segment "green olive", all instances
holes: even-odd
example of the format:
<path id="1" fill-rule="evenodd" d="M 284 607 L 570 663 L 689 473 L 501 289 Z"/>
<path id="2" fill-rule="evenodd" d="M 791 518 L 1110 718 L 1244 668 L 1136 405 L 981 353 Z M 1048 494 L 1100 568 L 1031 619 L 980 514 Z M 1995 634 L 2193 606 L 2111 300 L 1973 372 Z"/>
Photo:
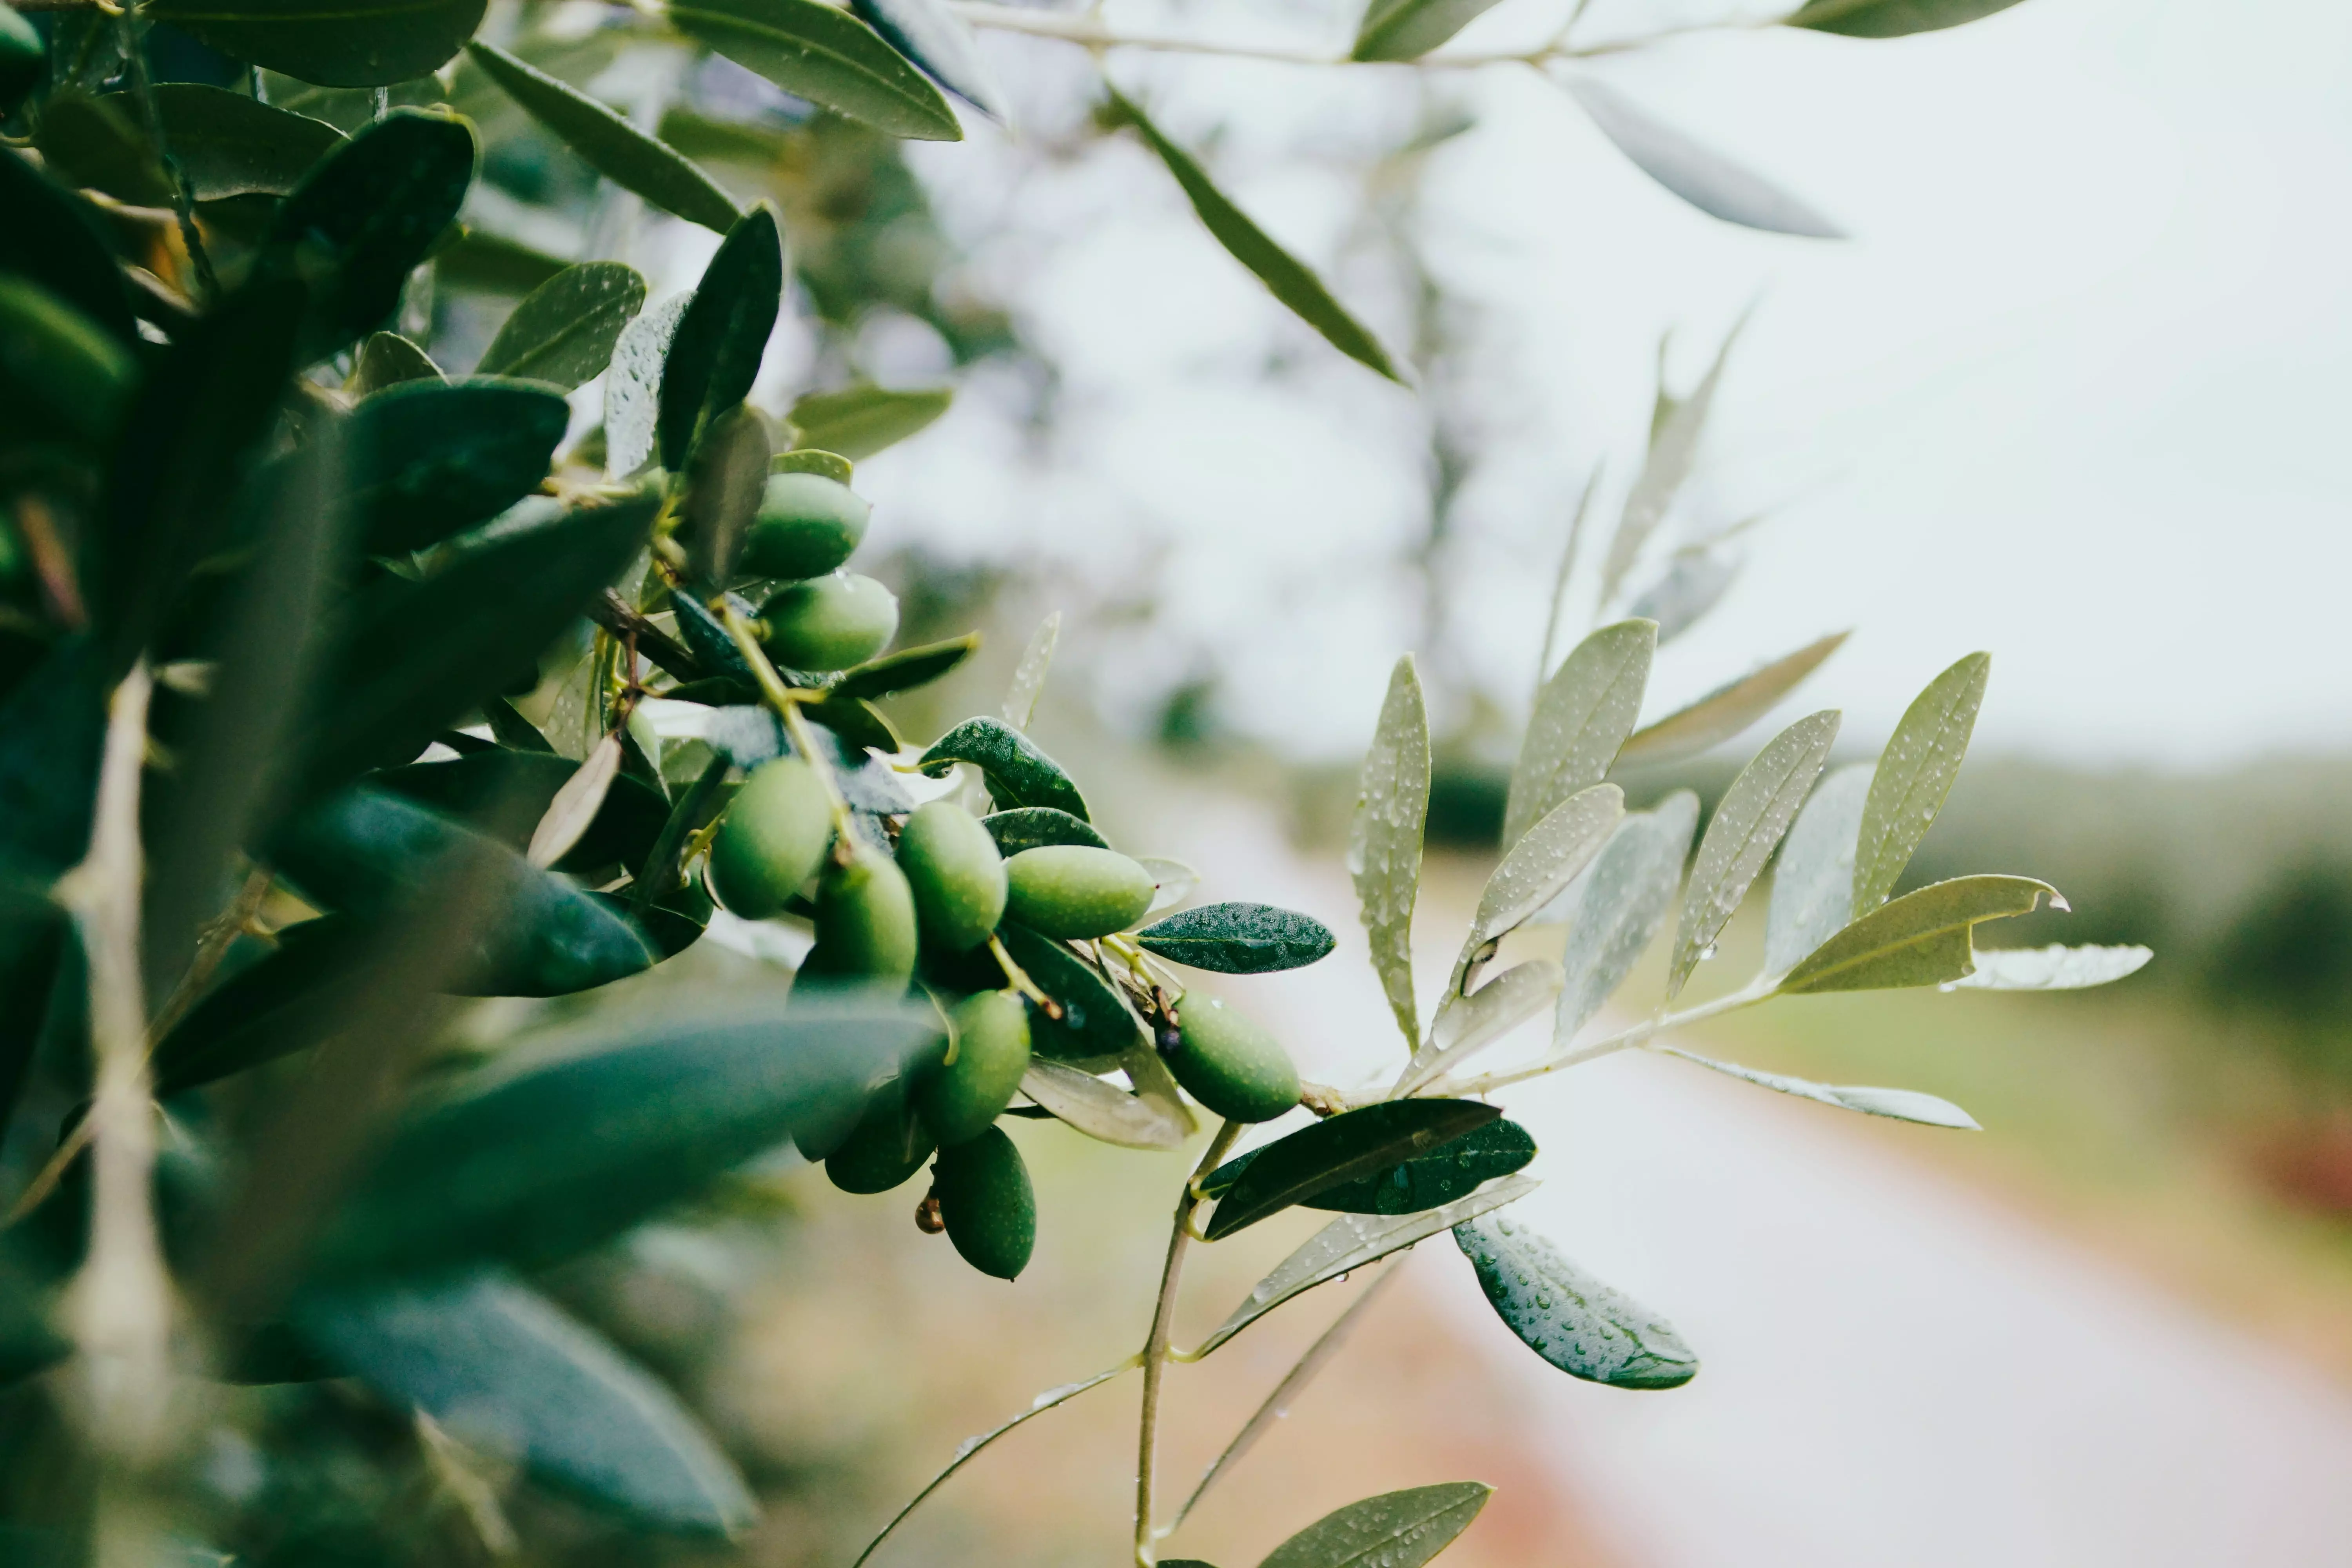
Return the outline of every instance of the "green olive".
<path id="1" fill-rule="evenodd" d="M 0 8 L 0 118 L 12 114 L 47 75 L 47 48 L 40 33 L 12 6 Z"/>
<path id="2" fill-rule="evenodd" d="M 953 952 L 970 950 L 986 940 L 1003 914 L 1007 900 L 1007 876 L 1003 858 L 992 836 L 971 815 L 951 802 L 940 799 L 922 805 L 910 815 L 900 833 L 896 856 L 913 889 L 923 936 L 930 942 Z"/>
<path id="3" fill-rule="evenodd" d="M 761 608 L 767 650 L 780 664 L 798 671 L 826 672 L 847 668 L 871 658 L 889 643 L 898 628 L 898 608 L 896 597 L 882 584 L 863 575 L 837 573 L 790 584 L 773 595 Z"/>
<path id="4" fill-rule="evenodd" d="M 1019 995 L 1008 989 L 970 995 L 952 1011 L 955 1059 L 928 1071 L 918 1081 L 914 1099 L 922 1119 L 943 1148 L 959 1144 L 985 1132 L 1011 1101 L 1028 1067 L 1031 1051 L 1027 1006 Z"/>
<path id="5" fill-rule="evenodd" d="M 1034 1192 L 1017 1148 L 1001 1128 L 991 1127 L 971 1140 L 940 1150 L 935 1169 L 935 1188 L 947 1234 L 964 1259 L 984 1274 L 1009 1280 L 1016 1278 L 1031 1258 L 1035 1233 Z"/>
<path id="6" fill-rule="evenodd" d="M 906 878 L 885 854 L 860 843 L 847 866 L 828 863 L 819 879 L 815 921 L 817 942 L 802 965 L 802 975 L 904 987 L 910 979 L 917 952 L 917 930 L 912 896 Z"/>
<path id="7" fill-rule="evenodd" d="M 730 804 L 709 851 L 710 885 L 718 899 L 730 912 L 746 919 L 764 919 L 776 914 L 815 872 L 833 835 L 832 807 L 822 780 L 808 763 L 793 756 L 763 763 L 752 771 Z"/>
<path id="8" fill-rule="evenodd" d="M 0 423 L 19 429 L 67 436 L 95 444 L 110 437 L 132 389 L 136 367 L 127 349 L 79 310 L 42 287 L 20 278 L 0 277 Z"/>
<path id="9" fill-rule="evenodd" d="M 1133 859 L 1111 850 L 1075 845 L 1055 845 L 1024 850 L 1007 860 L 1008 913 L 1023 924 L 1045 935 L 1070 939 L 1094 938 L 1126 929 L 1148 910 L 1156 891 L 1152 876 Z"/>
<path id="10" fill-rule="evenodd" d="M 918 1173 L 935 1147 L 929 1132 L 904 1099 L 889 1089 L 877 1098 L 845 1140 L 827 1155 L 824 1163 L 828 1178 L 839 1189 L 856 1194 L 878 1194 L 896 1188 Z"/>
<path id="11" fill-rule="evenodd" d="M 789 472 L 771 475 L 766 481 L 761 505 L 748 531 L 739 563 L 743 574 L 755 577 L 800 580 L 818 577 L 834 571 L 848 559 L 866 534 L 870 510 L 869 503 L 839 481 L 814 472 Z"/>
<path id="12" fill-rule="evenodd" d="M 1296 1069 L 1281 1045 L 1260 1026 L 1217 999 L 1187 996 L 1180 1007 L 1180 1039 L 1176 1049 L 1166 1056 L 1166 1062 L 1180 1084 L 1211 1111 L 1234 1121 L 1268 1121 L 1297 1105 L 1301 1090 Z"/>

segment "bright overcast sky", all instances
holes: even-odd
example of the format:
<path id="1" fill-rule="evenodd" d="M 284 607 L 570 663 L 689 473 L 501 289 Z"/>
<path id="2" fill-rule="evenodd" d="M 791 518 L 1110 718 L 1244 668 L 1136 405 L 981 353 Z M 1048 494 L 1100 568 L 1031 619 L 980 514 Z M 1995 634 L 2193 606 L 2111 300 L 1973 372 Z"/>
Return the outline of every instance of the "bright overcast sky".
<path id="1" fill-rule="evenodd" d="M 1859 632 L 1811 693 L 1848 709 L 1850 736 L 1881 734 L 1929 674 L 1974 647 L 1997 656 L 1979 743 L 2082 760 L 2221 764 L 2269 751 L 2352 747 L 2352 659 L 2342 655 L 2352 548 L 2344 372 L 2351 364 L 2352 6 L 2317 0 L 2032 0 L 1984 24 L 1887 44 L 1775 31 L 1696 37 L 1598 68 L 1612 85 L 1832 215 L 1857 237 L 1843 245 L 1753 235 L 1694 214 L 1627 165 L 1559 90 L 1511 67 L 1458 79 L 1479 124 L 1437 155 L 1433 249 L 1448 279 L 1481 307 L 1486 397 L 1502 420 L 1494 468 L 1469 505 L 1472 655 L 1501 687 L 1523 689 L 1570 499 L 1603 455 L 1620 488 L 1637 461 L 1658 337 L 1675 328 L 1674 379 L 1688 383 L 1742 308 L 1759 306 L 1727 376 L 1685 522 L 1709 527 L 1778 507 L 1717 617 L 1662 656 L 1655 697 L 1669 702 L 1839 626 Z M 976 233 L 1015 215 L 977 263 L 1066 372 L 1059 444 L 1045 470 L 1007 478 L 1016 437 L 978 399 L 859 477 L 877 502 L 877 538 L 925 536 L 953 552 L 1041 555 L 1098 585 L 1154 562 L 1174 659 L 1230 659 L 1232 717 L 1318 753 L 1360 747 L 1389 661 L 1412 632 L 1410 587 L 1385 562 L 1413 524 L 1417 434 L 1409 400 L 1298 331 L 1202 233 L 1160 169 L 1129 147 L 1050 167 L 982 126 L 971 142 L 919 151 L 951 222 Z M 1318 267 L 1331 265 L 1351 209 L 1330 170 L 1370 127 L 1399 125 L 1412 90 L 1398 71 L 1333 72 L 1122 52 L 1112 64 L 1245 205 Z M 1164 14 L 1111 0 L 1111 19 L 1209 36 L 1341 44 L 1353 17 L 1218 4 Z M 1049 129 L 1089 91 L 1082 57 L 1062 45 L 991 38 L 1033 126 Z M 1458 41 L 1465 48 L 1541 38 L 1559 15 L 1543 0 L 1505 0 Z M 1704 13 L 1696 0 L 1597 0 L 1585 24 L 1596 37 Z M 1334 285 L 1394 342 L 1402 327 L 1376 272 L 1338 268 Z M 922 380 L 924 346 L 879 342 L 877 372 Z M 1108 671 L 1105 685 L 1146 689 L 1188 669 Z M 1289 380 L 1256 378 L 1270 348 L 1289 355 Z"/>

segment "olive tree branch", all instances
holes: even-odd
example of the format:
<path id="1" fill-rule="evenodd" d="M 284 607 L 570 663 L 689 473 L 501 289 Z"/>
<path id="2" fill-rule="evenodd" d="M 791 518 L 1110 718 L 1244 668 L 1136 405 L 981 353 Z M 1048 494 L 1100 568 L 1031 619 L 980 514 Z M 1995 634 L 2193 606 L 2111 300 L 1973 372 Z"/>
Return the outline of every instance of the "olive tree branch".
<path id="1" fill-rule="evenodd" d="M 1154 1314 L 1142 1353 L 1144 1383 L 1140 1404 L 1134 1545 L 1137 1568 L 1152 1568 L 1156 1555 L 1156 1535 L 1153 1528 L 1156 1433 L 1160 1392 L 1172 1337 L 1172 1316 L 1183 1260 L 1193 1234 L 1187 1222 L 1201 1201 L 1194 1191 L 1199 1179 L 1215 1168 L 1238 1137 L 1244 1124 L 1227 1119 L 1213 1139 L 1194 1172 L 1180 1192 Z"/>
<path id="2" fill-rule="evenodd" d="M 1443 1079 L 1428 1088 L 1427 1093 L 1456 1097 L 1475 1097 L 1626 1049 L 1647 1047 L 1654 1038 L 1684 1026 L 1760 1003 L 1775 994 L 1776 983 L 1761 978 L 1738 991 L 1693 1007 L 1648 1018 L 1637 1025 L 1580 1047 L 1556 1053 L 1525 1068 L 1460 1080 Z"/>

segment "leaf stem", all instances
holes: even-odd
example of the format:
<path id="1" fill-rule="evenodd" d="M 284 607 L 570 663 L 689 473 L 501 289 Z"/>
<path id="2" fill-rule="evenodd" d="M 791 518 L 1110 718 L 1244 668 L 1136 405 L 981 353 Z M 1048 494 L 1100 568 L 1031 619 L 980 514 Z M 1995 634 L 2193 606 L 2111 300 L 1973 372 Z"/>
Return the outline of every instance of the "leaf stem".
<path id="1" fill-rule="evenodd" d="M 1561 1052 L 1525 1068 L 1460 1081 L 1440 1080 L 1433 1091 L 1457 1097 L 1475 1097 L 1628 1048 L 1646 1047 L 1655 1037 L 1761 1002 L 1774 994 L 1776 985 L 1760 979 L 1746 987 L 1710 1002 L 1676 1012 L 1655 1016 L 1632 1027 L 1578 1048 Z"/>
<path id="2" fill-rule="evenodd" d="M 1228 1120 L 1223 1123 L 1191 1176 L 1181 1190 L 1152 1321 L 1142 1353 L 1144 1384 L 1140 1403 L 1134 1547 L 1136 1568 L 1152 1568 L 1156 1556 L 1156 1536 L 1153 1524 L 1157 1418 L 1161 1381 L 1169 1357 L 1174 1308 L 1183 1260 L 1192 1237 L 1188 1221 L 1200 1202 L 1194 1184 L 1222 1161 L 1241 1132 L 1243 1124 Z"/>
<path id="3" fill-rule="evenodd" d="M 997 933 L 992 931 L 987 940 L 989 949 L 1012 987 L 1038 1006 L 1050 1020 L 1059 1022 L 1065 1015 L 1060 1004 L 1045 993 L 1019 963 L 1012 958 Z"/>

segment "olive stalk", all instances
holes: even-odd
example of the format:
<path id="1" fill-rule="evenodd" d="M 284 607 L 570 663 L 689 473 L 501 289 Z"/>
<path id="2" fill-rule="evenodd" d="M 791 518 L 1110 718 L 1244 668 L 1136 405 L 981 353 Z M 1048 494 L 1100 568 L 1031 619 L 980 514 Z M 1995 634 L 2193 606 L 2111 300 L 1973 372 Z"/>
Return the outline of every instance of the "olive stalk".
<path id="1" fill-rule="evenodd" d="M 997 933 L 992 932 L 986 940 L 988 947 L 1012 987 L 1039 1007 L 1050 1020 L 1058 1022 L 1065 1015 L 1062 1006 L 1047 994 L 1010 954 Z"/>
<path id="2" fill-rule="evenodd" d="M 1194 1235 L 1188 1222 L 1201 1201 L 1196 1184 L 1221 1163 L 1243 1129 L 1243 1124 L 1227 1119 L 1222 1125 L 1180 1193 L 1155 1310 L 1142 1355 L 1143 1389 L 1140 1402 L 1135 1534 L 1136 1568 L 1153 1568 L 1157 1538 L 1153 1526 L 1156 1433 L 1160 1390 L 1171 1343 L 1173 1310 L 1185 1254 Z"/>
<path id="3" fill-rule="evenodd" d="M 753 636 L 750 625 L 731 604 L 721 604 L 720 620 L 751 669 L 765 700 L 776 710 L 797 751 L 809 762 L 827 796 L 835 821 L 836 839 L 834 854 L 845 866 L 856 837 L 855 826 L 845 799 L 834 775 L 832 759 L 821 754 L 800 710 L 803 702 L 813 699 L 786 687 Z"/>

